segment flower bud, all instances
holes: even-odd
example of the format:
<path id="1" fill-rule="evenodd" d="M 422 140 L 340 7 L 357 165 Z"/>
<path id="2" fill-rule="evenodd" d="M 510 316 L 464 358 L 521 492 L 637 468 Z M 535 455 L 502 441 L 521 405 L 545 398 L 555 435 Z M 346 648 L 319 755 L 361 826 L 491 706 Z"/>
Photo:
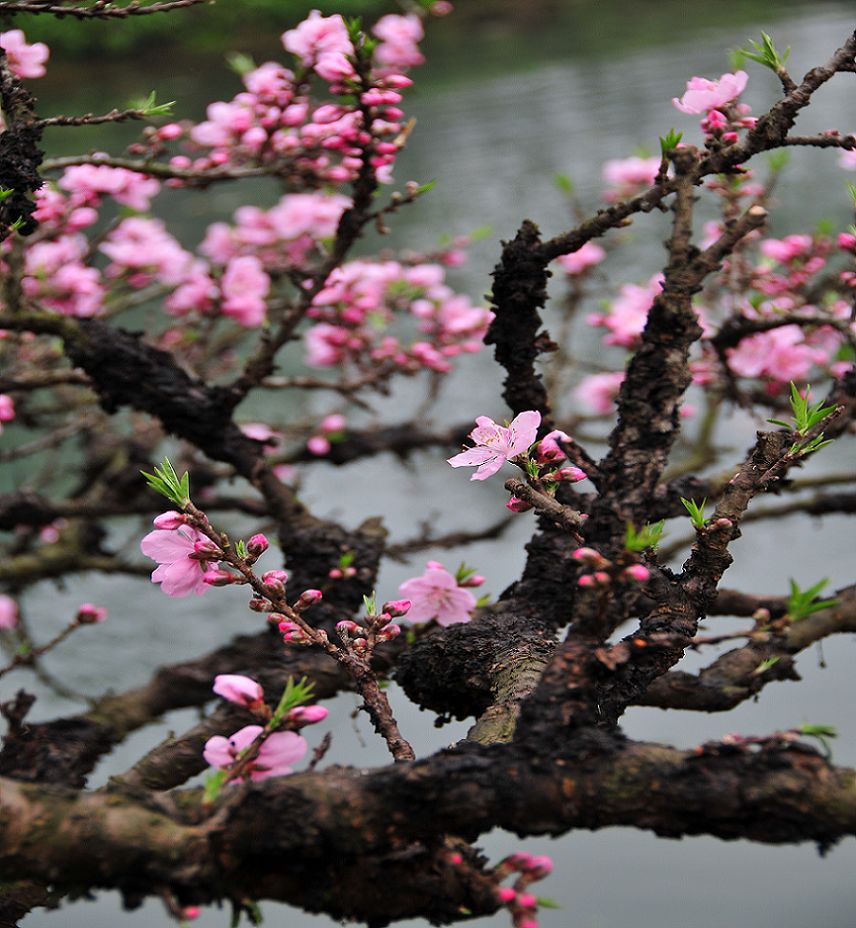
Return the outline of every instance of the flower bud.
<path id="1" fill-rule="evenodd" d="M 602 567 L 607 566 L 610 562 L 605 558 L 595 549 L 588 547 L 580 547 L 573 552 L 572 557 L 582 561 L 588 565 L 596 567 Z"/>
<path id="2" fill-rule="evenodd" d="M 272 611 L 274 607 L 272 605 L 267 599 L 255 596 L 249 600 L 248 606 L 250 610 L 261 613 Z"/>
<path id="3" fill-rule="evenodd" d="M 329 715 L 329 710 L 323 706 L 315 705 L 310 706 L 299 706 L 291 710 L 288 714 L 288 719 L 294 727 L 301 727 L 306 725 L 313 724 L 323 721 Z"/>
<path id="4" fill-rule="evenodd" d="M 410 600 L 405 599 L 386 601 L 382 606 L 382 612 L 389 614 L 390 618 L 395 618 L 403 616 L 408 612 L 412 604 Z"/>
<path id="5" fill-rule="evenodd" d="M 596 584 L 595 578 L 589 574 L 585 574 L 580 576 L 578 580 L 578 586 L 585 588 L 590 588 L 595 586 Z"/>
<path id="6" fill-rule="evenodd" d="M 263 533 L 257 533 L 250 538 L 246 546 L 249 554 L 253 556 L 258 557 L 268 549 L 269 545 L 268 539 L 266 537 Z"/>
<path id="7" fill-rule="evenodd" d="M 566 458 L 566 454 L 558 442 L 563 441 L 567 442 L 571 440 L 567 434 L 559 430 L 553 430 L 544 437 L 537 445 L 535 451 L 535 460 L 540 464 L 544 464 L 559 460 Z"/>
<path id="8" fill-rule="evenodd" d="M 501 902 L 506 903 L 512 902 L 516 897 L 517 895 L 514 889 L 510 887 L 499 887 L 497 893 Z"/>
<path id="9" fill-rule="evenodd" d="M 483 585 L 487 581 L 485 577 L 477 574 L 473 574 L 461 580 L 458 581 L 458 586 L 466 588 L 469 587 L 477 587 Z"/>
<path id="10" fill-rule="evenodd" d="M 377 633 L 377 639 L 380 641 L 386 641 L 391 640 L 396 637 L 401 633 L 401 627 L 396 624 L 389 624 Z"/>
<path id="11" fill-rule="evenodd" d="M 560 469 L 544 478 L 559 482 L 578 482 L 587 478 L 587 474 L 581 468 L 570 465 Z"/>
<path id="12" fill-rule="evenodd" d="M 533 909 L 537 908 L 537 901 L 536 897 L 528 893 L 520 893 L 517 899 L 519 905 L 525 908 Z"/>
<path id="13" fill-rule="evenodd" d="M 512 495 L 506 504 L 506 508 L 512 512 L 519 513 L 525 512 L 533 508 L 532 505 L 519 498 L 516 496 Z"/>
<path id="14" fill-rule="evenodd" d="M 610 582 L 610 578 L 609 574 L 604 571 L 596 571 L 593 576 L 596 582 L 601 585 L 608 585 Z"/>
<path id="15" fill-rule="evenodd" d="M 107 608 L 99 607 L 87 602 L 80 605 L 75 620 L 77 624 L 97 624 L 103 622 L 107 617 L 108 612 Z"/>
<path id="16" fill-rule="evenodd" d="M 187 523 L 187 516 L 177 511 L 171 510 L 163 513 L 155 517 L 153 521 L 155 528 L 162 530 L 174 530 Z"/>
<path id="17" fill-rule="evenodd" d="M 264 695 L 262 687 L 253 679 L 242 675 L 230 674 L 221 674 L 214 677 L 213 690 L 216 694 L 229 701 L 251 709 L 262 704 Z"/>
<path id="18" fill-rule="evenodd" d="M 623 576 L 627 579 L 635 582 L 644 583 L 650 578 L 650 570 L 642 564 L 634 564 L 627 567 L 623 572 Z"/>
<path id="19" fill-rule="evenodd" d="M 205 572 L 203 579 L 206 584 L 219 587 L 229 585 L 244 580 L 236 575 L 227 570 L 221 569 L 210 569 Z"/>
<path id="20" fill-rule="evenodd" d="M 306 609 L 319 602 L 324 597 L 320 590 L 314 589 L 307 589 L 301 595 L 294 607 L 301 610 Z"/>

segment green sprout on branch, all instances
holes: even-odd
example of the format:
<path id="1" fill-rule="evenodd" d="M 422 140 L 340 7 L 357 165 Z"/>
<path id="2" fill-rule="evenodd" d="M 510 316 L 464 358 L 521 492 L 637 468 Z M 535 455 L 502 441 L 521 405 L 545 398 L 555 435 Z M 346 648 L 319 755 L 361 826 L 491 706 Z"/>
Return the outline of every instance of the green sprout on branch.
<path id="1" fill-rule="evenodd" d="M 677 149 L 682 139 L 682 132 L 678 132 L 672 127 L 666 135 L 659 138 L 662 157 L 666 157 L 672 152 Z"/>
<path id="2" fill-rule="evenodd" d="M 791 423 L 776 419 L 766 420 L 772 424 L 781 426 L 795 432 L 801 437 L 805 437 L 809 431 L 836 410 L 835 406 L 823 406 L 821 401 L 811 406 L 809 401 L 811 386 L 806 386 L 805 395 L 801 394 L 795 383 L 790 381 L 790 403 L 793 415 L 793 419 Z M 790 450 L 791 454 L 799 453 L 805 455 L 817 450 L 831 443 L 832 439 L 825 441 L 822 433 L 803 443 L 795 441 Z"/>
<path id="3" fill-rule="evenodd" d="M 781 657 L 776 656 L 770 657 L 763 660 L 759 664 L 752 672 L 752 676 L 760 676 L 779 662 L 780 658 Z"/>
<path id="4" fill-rule="evenodd" d="M 11 188 L 0 187 L 0 202 L 4 201 L 15 193 L 15 189 Z"/>
<path id="5" fill-rule="evenodd" d="M 631 523 L 627 523 L 625 537 L 625 550 L 637 553 L 648 549 L 655 550 L 661 539 L 665 523 L 664 519 L 654 523 L 646 523 L 638 532 Z"/>
<path id="6" fill-rule="evenodd" d="M 826 759 L 831 761 L 832 755 L 831 746 L 827 739 L 834 739 L 838 735 L 837 731 L 833 726 L 822 724 L 803 723 L 797 730 L 803 735 L 817 739 L 821 745 Z"/>
<path id="7" fill-rule="evenodd" d="M 289 677 L 279 702 L 268 725 L 271 730 L 276 727 L 285 715 L 292 709 L 307 702 L 311 698 L 314 687 L 314 683 L 305 676 L 295 683 L 293 677 Z"/>
<path id="8" fill-rule="evenodd" d="M 742 48 L 737 50 L 738 56 L 751 60 L 768 68 L 778 75 L 785 73 L 785 66 L 791 50 L 789 46 L 781 55 L 776 48 L 771 37 L 763 31 L 761 37 L 761 42 L 751 39 L 749 41 L 751 48 L 747 49 Z"/>
<path id="9" fill-rule="evenodd" d="M 155 466 L 153 474 L 141 471 L 149 486 L 154 490 L 174 503 L 182 510 L 188 506 L 191 502 L 189 490 L 189 475 L 186 471 L 180 479 L 177 475 L 169 459 L 165 457 L 160 467 Z"/>
<path id="10" fill-rule="evenodd" d="M 849 195 L 855 206 L 856 204 L 856 184 L 848 183 L 847 186 Z"/>
<path id="11" fill-rule="evenodd" d="M 152 91 L 146 98 L 133 102 L 129 109 L 138 110 L 145 117 L 152 117 L 172 115 L 172 108 L 177 101 L 171 101 L 160 104 L 156 102 L 156 92 Z"/>
<path id="12" fill-rule="evenodd" d="M 703 528 L 710 521 L 710 517 L 706 518 L 704 513 L 706 502 L 706 498 L 702 500 L 701 504 L 697 504 L 693 499 L 688 499 L 681 497 L 681 501 L 684 507 L 687 511 L 690 517 L 692 525 L 699 530 Z"/>
<path id="13" fill-rule="evenodd" d="M 835 599 L 818 600 L 817 597 L 828 582 L 828 578 L 825 578 L 805 590 L 800 589 L 799 585 L 791 578 L 789 582 L 791 591 L 788 600 L 787 613 L 792 622 L 797 622 L 816 612 L 839 604 L 841 600 Z"/>

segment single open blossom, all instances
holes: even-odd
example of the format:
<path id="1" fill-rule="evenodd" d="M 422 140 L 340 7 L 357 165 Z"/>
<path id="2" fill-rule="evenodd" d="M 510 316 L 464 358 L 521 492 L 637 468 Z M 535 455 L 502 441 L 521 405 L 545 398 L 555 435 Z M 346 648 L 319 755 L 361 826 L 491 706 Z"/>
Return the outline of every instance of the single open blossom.
<path id="1" fill-rule="evenodd" d="M 213 690 L 216 694 L 229 701 L 248 708 L 256 707 L 262 704 L 264 695 L 262 687 L 254 680 L 246 676 L 234 674 L 221 674 L 214 677 Z"/>
<path id="2" fill-rule="evenodd" d="M 301 759 L 307 751 L 307 743 L 302 737 L 293 732 L 275 732 L 267 737 L 260 747 L 257 756 L 248 764 L 247 771 L 250 779 L 255 782 L 274 776 L 286 775 L 292 773 L 291 765 Z M 227 738 L 223 736 L 214 736 L 206 742 L 203 752 L 204 757 L 209 765 L 222 769 L 226 769 L 234 764 L 238 757 L 263 731 L 262 727 L 257 725 L 248 725 Z"/>
<path id="3" fill-rule="evenodd" d="M 41 42 L 27 44 L 24 32 L 18 28 L 0 33 L 0 47 L 5 51 L 8 67 L 17 78 L 36 78 L 44 76 L 46 72 L 44 65 L 49 56 L 49 49 L 47 45 Z"/>
<path id="4" fill-rule="evenodd" d="M 159 566 L 152 573 L 152 582 L 160 583 L 163 592 L 168 596 L 181 597 L 194 593 L 200 595 L 209 588 L 205 578 L 210 565 L 216 568 L 217 564 L 210 561 L 196 559 L 190 556 L 210 547 L 210 542 L 198 531 L 185 525 L 173 530 L 157 530 L 150 533 L 141 540 L 141 550 L 143 554 L 158 562 Z"/>
<path id="5" fill-rule="evenodd" d="M 16 601 L 9 596 L 4 594 L 0 594 L 0 630 L 10 630 L 16 626 L 18 621 L 18 607 Z"/>
<path id="6" fill-rule="evenodd" d="M 525 453 L 535 440 L 541 420 L 541 414 L 533 409 L 519 413 L 506 428 L 498 425 L 491 418 L 482 416 L 476 419 L 477 426 L 469 435 L 477 445 L 449 459 L 448 463 L 453 467 L 476 466 L 477 470 L 470 480 L 484 480 L 499 471 L 503 463 L 511 460 L 520 454 Z"/>
<path id="7" fill-rule="evenodd" d="M 428 562 L 426 572 L 420 577 L 409 579 L 399 586 L 400 593 L 412 602 L 406 617 L 407 621 L 419 624 L 434 619 L 442 626 L 468 622 L 476 605 L 476 599 L 468 590 L 460 588 L 455 577 L 436 561 Z"/>
<path id="8" fill-rule="evenodd" d="M 681 99 L 673 98 L 673 105 L 682 112 L 688 114 L 698 114 L 710 111 L 730 102 L 740 95 L 745 87 L 749 77 L 745 71 L 740 70 L 732 74 L 725 74 L 717 81 L 696 76 L 687 82 L 687 90 Z"/>

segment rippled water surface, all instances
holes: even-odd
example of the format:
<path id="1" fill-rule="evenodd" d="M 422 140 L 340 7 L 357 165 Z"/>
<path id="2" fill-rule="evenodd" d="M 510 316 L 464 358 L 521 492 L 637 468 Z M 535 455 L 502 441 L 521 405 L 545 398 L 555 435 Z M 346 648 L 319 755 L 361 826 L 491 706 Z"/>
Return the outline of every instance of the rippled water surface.
<path id="1" fill-rule="evenodd" d="M 434 192 L 396 218 L 392 245 L 428 249 L 444 231 L 455 236 L 488 225 L 492 231 L 474 247 L 471 263 L 457 274 L 457 283 L 477 297 L 488 289 L 501 238 L 509 238 L 523 217 L 531 217 L 549 234 L 567 227 L 569 216 L 551 178 L 559 172 L 571 177 L 585 209 L 597 208 L 602 161 L 658 146 L 657 138 L 674 125 L 690 136 L 698 127 L 669 103 L 693 73 L 716 77 L 728 68 L 728 52 L 765 28 L 780 46 L 791 45 L 794 74 L 825 60 L 855 25 L 852 3 L 777 4 L 775 22 L 753 12 L 755 4 L 666 4 L 649 23 L 645 5 L 590 1 L 540 4 L 535 12 L 477 17 L 469 5 L 460 21 L 439 22 L 409 108 L 418 120 L 412 144 L 397 170 L 398 180 L 438 180 Z M 664 841 L 632 830 L 577 834 L 553 842 L 493 834 L 482 842 L 492 857 L 519 846 L 557 858 L 557 873 L 542 885 L 564 908 L 543 913 L 543 928 L 805 928 L 843 928 L 856 922 L 856 844 L 851 840 L 821 860 L 812 846 L 767 849 L 744 842 L 727 844 L 704 838 Z M 197 655 L 249 622 L 241 594 L 168 602 L 147 581 L 73 577 L 61 593 L 45 584 L 29 598 L 32 612 L 50 614 L 58 601 L 88 599 L 111 607 L 108 624 L 72 638 L 47 664 L 72 687 L 93 693 L 143 682 L 160 663 Z M 407 537 L 425 517 L 451 530 L 494 519 L 503 502 L 501 488 L 452 479 L 439 456 L 420 455 L 405 470 L 383 459 L 336 470 L 322 464 L 307 477 L 304 496 L 317 512 L 353 523 L 383 511 L 393 537 Z M 836 639 L 826 644 L 826 670 L 812 651 L 798 660 L 805 684 L 768 687 L 761 699 L 723 718 L 634 710 L 625 721 L 632 736 L 689 746 L 733 730 L 757 734 L 809 720 L 838 725 L 837 761 L 856 764 L 856 725 L 852 722 L 854 642 Z M 206 101 L 235 92 L 234 79 L 213 70 L 215 62 L 129 62 L 121 69 L 95 62 L 83 74 L 64 65 L 57 50 L 55 68 L 40 90 L 47 111 L 100 110 L 157 86 L 160 99 L 179 99 L 178 114 L 200 116 Z M 779 519 L 774 530 L 748 529 L 727 583 L 758 591 L 781 591 L 796 567 L 782 558 L 783 543 L 798 556 L 801 577 L 830 577 L 832 586 L 852 580 L 852 530 L 837 516 L 815 524 Z M 785 234 L 831 216 L 841 228 L 849 222 L 845 180 L 830 154 L 795 154 L 786 174 L 773 232 Z M 115 894 L 106 893 L 95 904 L 82 902 L 27 917 L 26 928 L 166 925 L 167 918 L 154 902 L 123 916 Z M 497 390 L 502 377 L 485 353 L 454 378 L 442 395 L 441 412 L 457 420 L 502 412 Z M 189 244 L 199 239 L 206 223 L 227 216 L 247 196 L 240 187 L 220 187 L 157 207 Z M 612 255 L 606 270 L 611 281 L 643 281 L 658 269 L 665 229 L 659 216 L 637 223 L 627 252 Z M 495 596 L 516 576 L 531 523 L 522 519 L 499 547 L 477 544 L 465 552 Z M 364 722 L 352 720 L 353 697 L 336 700 L 333 760 L 366 766 L 387 762 Z M 823 90 L 801 129 L 856 128 L 854 81 L 838 80 Z M 464 724 L 434 730 L 431 718 L 399 700 L 402 727 L 423 755 L 462 736 Z M 180 730 L 195 718 L 185 711 L 133 738 L 100 769 L 96 783 L 124 768 L 169 728 Z M 775 77 L 754 67 L 746 97 L 758 113 L 775 98 Z M 333 925 L 332 921 L 265 903 L 267 926 Z M 389 565 L 379 583 L 384 594 L 420 569 L 421 559 L 409 566 Z M 755 424 L 737 416 L 730 423 L 736 453 L 745 445 Z M 67 150 L 109 142 L 68 133 L 51 141 Z M 40 715 L 47 718 L 69 707 L 41 690 Z M 210 910 L 196 923 L 205 928 L 228 925 L 228 912 Z M 269 202 L 275 192 L 261 183 L 250 189 L 258 202 Z M 853 466 L 833 449 L 824 466 Z M 258 61 L 277 53 L 275 35 L 258 54 Z M 135 544 L 138 525 L 123 528 Z M 478 924 L 506 925 L 502 915 Z M 3 694 L 22 681 L 3 680 Z"/>

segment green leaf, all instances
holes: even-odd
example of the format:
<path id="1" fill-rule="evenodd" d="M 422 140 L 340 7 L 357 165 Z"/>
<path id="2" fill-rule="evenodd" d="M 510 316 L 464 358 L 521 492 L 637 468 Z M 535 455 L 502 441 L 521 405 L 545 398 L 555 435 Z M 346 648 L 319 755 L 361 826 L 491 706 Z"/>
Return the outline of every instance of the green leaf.
<path id="1" fill-rule="evenodd" d="M 557 173 L 553 177 L 554 184 L 559 190 L 561 192 L 567 196 L 573 196 L 575 187 L 573 182 L 569 176 L 561 173 Z"/>
<path id="2" fill-rule="evenodd" d="M 314 683 L 304 676 L 297 683 L 290 675 L 277 706 L 267 727 L 271 730 L 277 727 L 282 718 L 293 708 L 303 704 L 311 699 L 314 688 Z"/>
<path id="3" fill-rule="evenodd" d="M 832 755 L 831 746 L 826 739 L 835 739 L 838 735 L 836 728 L 830 725 L 820 724 L 804 723 L 798 727 L 798 731 L 803 735 L 814 738 L 819 741 L 826 759 L 831 761 Z"/>
<path id="4" fill-rule="evenodd" d="M 648 549 L 655 550 L 661 539 L 665 523 L 664 519 L 654 523 L 646 523 L 638 532 L 631 523 L 627 522 L 625 537 L 625 550 L 632 552 L 640 552 Z"/>
<path id="5" fill-rule="evenodd" d="M 848 183 L 847 186 L 850 197 L 855 206 L 856 204 L 856 184 Z"/>
<path id="6" fill-rule="evenodd" d="M 546 909 L 560 909 L 563 907 L 550 897 L 541 896 L 537 896 L 536 899 L 538 907 Z"/>
<path id="7" fill-rule="evenodd" d="M 154 467 L 154 475 L 141 471 L 150 487 L 183 509 L 190 503 L 189 482 L 189 476 L 187 472 L 179 479 L 169 459 L 165 457 L 160 467 Z"/>
<path id="8" fill-rule="evenodd" d="M 681 497 L 681 501 L 689 515 L 693 526 L 697 529 L 702 529 L 710 520 L 710 518 L 705 518 L 704 512 L 706 503 L 706 498 L 702 500 L 701 504 L 696 504 L 694 500 Z"/>
<path id="9" fill-rule="evenodd" d="M 376 595 L 376 591 L 372 591 L 370 596 L 363 595 L 363 602 L 368 616 L 373 616 L 377 614 Z"/>
<path id="10" fill-rule="evenodd" d="M 256 64 L 252 56 L 236 51 L 226 53 L 226 61 L 231 70 L 242 77 L 256 69 Z"/>
<path id="11" fill-rule="evenodd" d="M 816 612 L 839 604 L 840 600 L 836 599 L 818 600 L 817 597 L 829 581 L 827 577 L 805 590 L 801 589 L 794 579 L 789 579 L 790 591 L 787 608 L 787 614 L 793 622 L 797 622 Z"/>
<path id="12" fill-rule="evenodd" d="M 227 780 L 227 770 L 218 770 L 206 778 L 204 789 L 204 803 L 209 804 L 215 802 Z"/>
<path id="13" fill-rule="evenodd" d="M 667 157 L 672 152 L 677 149 L 682 139 L 682 132 L 678 132 L 672 127 L 666 135 L 659 138 L 661 153 L 663 157 Z"/>
<path id="14" fill-rule="evenodd" d="M 776 657 L 771 657 L 764 660 L 753 670 L 752 675 L 754 676 L 763 674 L 777 663 L 778 663 L 781 657 L 775 656 Z"/>
<path id="15" fill-rule="evenodd" d="M 761 32 L 761 42 L 749 39 L 751 49 L 738 49 L 737 54 L 768 68 L 778 74 L 782 73 L 785 69 L 785 65 L 790 53 L 790 47 L 780 54 L 776 49 L 772 39 L 768 34 Z"/>
<path id="16" fill-rule="evenodd" d="M 437 184 L 437 179 L 432 179 L 432 180 L 417 186 L 412 190 L 411 197 L 417 197 L 422 195 L 433 189 Z"/>
<path id="17" fill-rule="evenodd" d="M 1 202 L 14 194 L 15 192 L 13 188 L 8 188 L 0 187 L 0 202 Z"/>
<path id="18" fill-rule="evenodd" d="M 246 558 L 248 555 L 248 553 L 245 541 L 241 539 L 236 542 L 235 549 L 237 555 L 242 558 Z"/>
<path id="19" fill-rule="evenodd" d="M 349 551 L 340 556 L 338 563 L 338 567 L 341 569 L 351 566 L 355 559 L 355 552 Z"/>
<path id="20" fill-rule="evenodd" d="M 172 109 L 176 101 L 171 101 L 159 104 L 156 101 L 156 92 L 152 91 L 145 99 L 135 101 L 131 103 L 130 109 L 141 111 L 144 116 L 149 117 L 172 115 Z"/>
<path id="21" fill-rule="evenodd" d="M 770 153 L 768 160 L 768 164 L 771 171 L 775 174 L 780 172 L 786 167 L 790 160 L 790 152 L 785 149 L 780 149 Z"/>
<path id="22" fill-rule="evenodd" d="M 468 567 L 464 561 L 462 561 L 459 566 L 456 572 L 455 577 L 457 583 L 460 584 L 469 577 L 476 573 L 475 568 Z"/>

